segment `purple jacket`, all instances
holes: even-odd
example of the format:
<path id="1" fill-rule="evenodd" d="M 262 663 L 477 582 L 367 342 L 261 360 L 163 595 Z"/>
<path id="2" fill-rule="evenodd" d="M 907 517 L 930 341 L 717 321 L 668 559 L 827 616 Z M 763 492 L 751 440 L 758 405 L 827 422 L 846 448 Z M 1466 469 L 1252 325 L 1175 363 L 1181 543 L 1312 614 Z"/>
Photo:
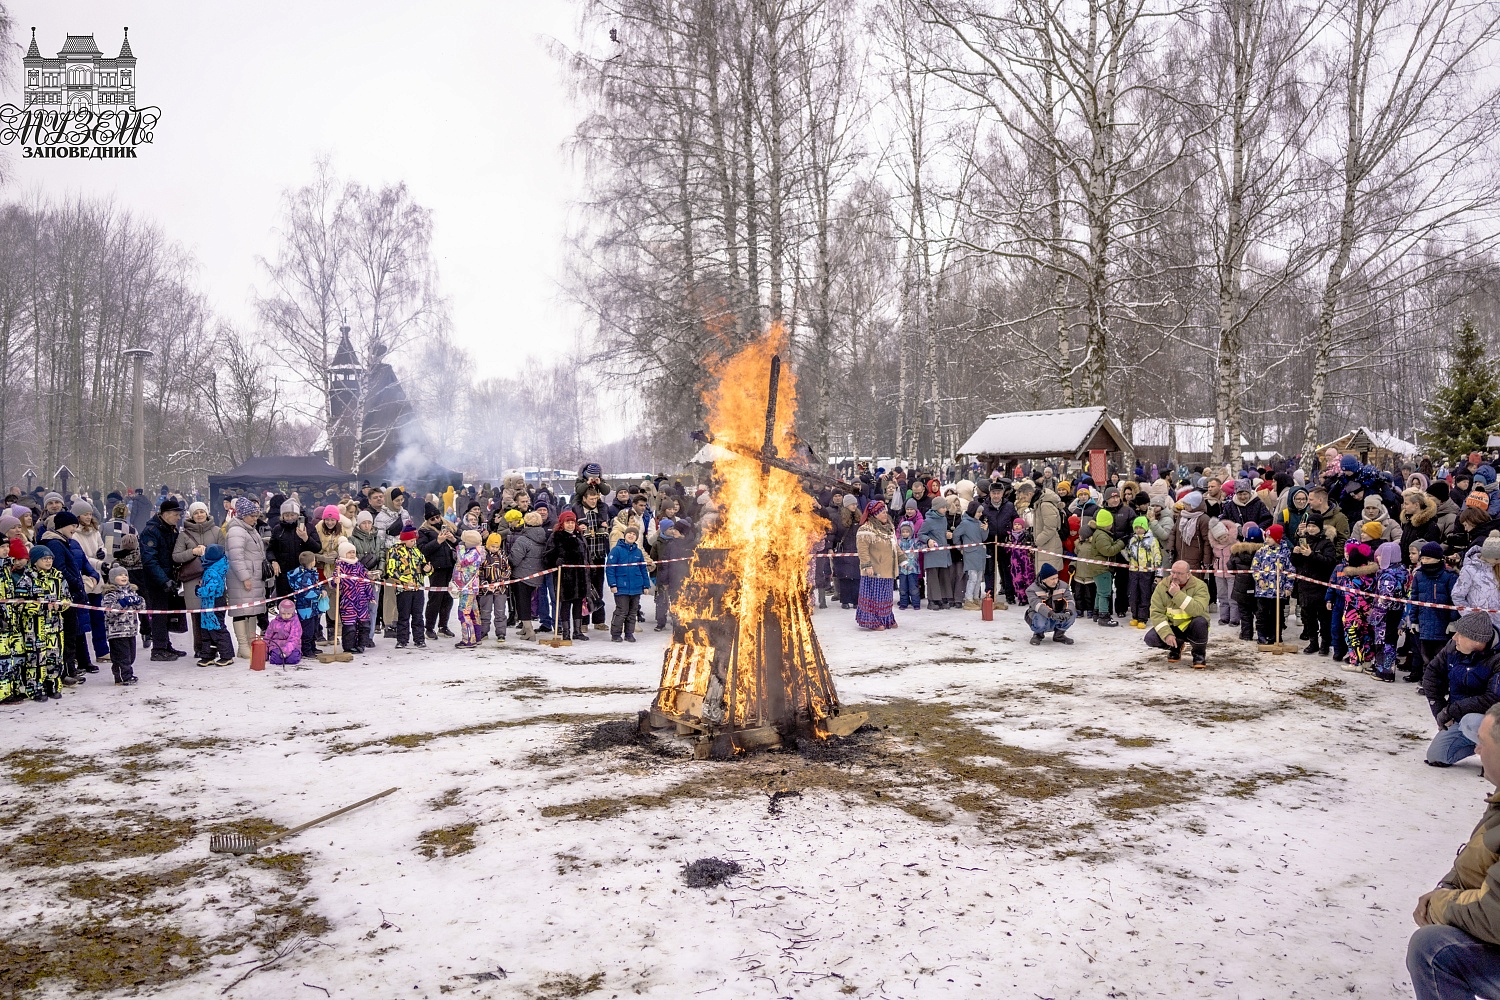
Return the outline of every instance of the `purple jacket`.
<path id="1" fill-rule="evenodd" d="M 301 651 L 302 630 L 299 619 L 296 615 L 289 619 L 282 619 L 279 614 L 272 614 L 264 634 L 264 640 L 267 646 L 268 654 L 278 652 L 284 657 Z"/>

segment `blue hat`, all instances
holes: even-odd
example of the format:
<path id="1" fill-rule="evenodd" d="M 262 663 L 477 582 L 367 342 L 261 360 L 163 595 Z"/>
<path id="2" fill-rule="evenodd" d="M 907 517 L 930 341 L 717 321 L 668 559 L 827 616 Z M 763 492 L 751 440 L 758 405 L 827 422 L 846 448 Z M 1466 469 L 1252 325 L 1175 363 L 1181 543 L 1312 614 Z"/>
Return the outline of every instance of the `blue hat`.
<path id="1" fill-rule="evenodd" d="M 1247 541 L 1258 542 L 1263 540 L 1263 532 L 1257 524 L 1252 523 L 1245 526 L 1244 536 Z"/>
<path id="2" fill-rule="evenodd" d="M 1343 472 L 1348 473 L 1354 473 L 1359 471 L 1361 464 L 1358 458 L 1354 456 L 1345 454 L 1340 461 L 1340 467 Z"/>
<path id="3" fill-rule="evenodd" d="M 206 547 L 202 557 L 202 561 L 205 566 L 215 563 L 225 558 L 225 553 L 223 547 L 214 544 Z"/>
<path id="4" fill-rule="evenodd" d="M 48 546 L 40 544 L 32 546 L 29 553 L 30 563 L 34 565 L 43 558 L 53 558 L 53 552 Z"/>
<path id="5" fill-rule="evenodd" d="M 1489 485 L 1493 485 L 1496 481 L 1496 470 L 1491 466 L 1487 464 L 1478 467 L 1474 472 L 1472 478 L 1477 481 L 1482 481 Z"/>
<path id="6" fill-rule="evenodd" d="M 1043 563 L 1039 569 L 1037 578 L 1040 580 L 1058 575 L 1058 571 L 1051 563 Z"/>

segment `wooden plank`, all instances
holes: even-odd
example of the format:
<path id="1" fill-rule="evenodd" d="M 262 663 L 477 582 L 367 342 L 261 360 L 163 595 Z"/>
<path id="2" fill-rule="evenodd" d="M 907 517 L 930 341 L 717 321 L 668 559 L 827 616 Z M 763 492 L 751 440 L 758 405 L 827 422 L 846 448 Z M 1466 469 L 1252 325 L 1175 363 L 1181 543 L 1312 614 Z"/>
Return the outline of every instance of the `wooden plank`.
<path id="1" fill-rule="evenodd" d="M 843 737 L 851 735 L 869 719 L 869 712 L 852 712 L 826 718 L 819 723 L 830 735 Z"/>

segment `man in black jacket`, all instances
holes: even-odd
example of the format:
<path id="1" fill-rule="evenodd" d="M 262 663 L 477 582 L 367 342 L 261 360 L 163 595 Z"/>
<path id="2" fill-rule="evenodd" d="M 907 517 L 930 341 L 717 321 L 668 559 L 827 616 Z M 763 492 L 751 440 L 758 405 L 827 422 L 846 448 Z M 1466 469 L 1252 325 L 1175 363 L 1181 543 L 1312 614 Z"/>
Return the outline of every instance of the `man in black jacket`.
<path id="1" fill-rule="evenodd" d="M 583 487 L 578 503 L 570 507 L 576 518 L 576 531 L 589 563 L 586 574 L 589 592 L 590 618 L 596 630 L 607 630 L 602 599 L 604 587 L 604 563 L 608 555 L 611 520 L 608 509 L 601 501 L 600 489 L 591 483 Z"/>
<path id="2" fill-rule="evenodd" d="M 453 599 L 447 588 L 451 581 L 456 558 L 456 537 L 453 527 L 445 521 L 440 510 L 430 502 L 426 502 L 424 508 L 424 524 L 419 528 L 417 546 L 433 569 L 428 580 L 432 589 L 428 594 L 425 616 L 426 637 L 433 640 L 439 635 L 451 637 L 455 634 L 448 628 Z"/>
<path id="3" fill-rule="evenodd" d="M 172 552 L 176 543 L 182 510 L 181 502 L 170 496 L 160 502 L 158 513 L 149 520 L 140 535 L 140 545 L 144 584 L 143 595 L 148 609 L 154 611 L 185 611 L 185 604 L 181 596 L 181 585 L 173 579 Z M 153 661 L 172 661 L 187 654 L 172 647 L 170 639 L 172 616 L 164 614 L 150 615 L 150 641 Z"/>
<path id="4" fill-rule="evenodd" d="M 300 554 L 304 551 L 319 552 L 319 545 L 314 534 L 310 532 L 302 518 L 300 505 L 295 498 L 286 498 L 280 505 L 278 523 L 272 528 L 267 548 L 267 556 L 271 561 L 276 577 L 276 594 L 281 597 L 289 596 L 292 588 L 287 581 L 287 574 L 298 567 Z"/>
<path id="5" fill-rule="evenodd" d="M 1015 506 L 1007 496 L 1005 483 L 997 480 L 991 483 L 988 495 L 983 504 L 983 511 L 988 527 L 986 541 L 985 589 L 995 596 L 997 607 L 1003 609 L 1009 604 L 1017 601 L 1010 570 L 1009 550 L 998 549 L 996 543 L 1005 542 L 1016 515 Z M 995 586 L 998 575 L 999 587 Z"/>
<path id="6" fill-rule="evenodd" d="M 1447 767 L 1474 755 L 1479 725 L 1485 713 L 1500 700 L 1500 635 L 1485 612 L 1476 610 L 1464 614 L 1455 625 L 1453 638 L 1425 665 L 1422 686 L 1439 730 L 1428 748 L 1425 763 L 1438 767 Z"/>

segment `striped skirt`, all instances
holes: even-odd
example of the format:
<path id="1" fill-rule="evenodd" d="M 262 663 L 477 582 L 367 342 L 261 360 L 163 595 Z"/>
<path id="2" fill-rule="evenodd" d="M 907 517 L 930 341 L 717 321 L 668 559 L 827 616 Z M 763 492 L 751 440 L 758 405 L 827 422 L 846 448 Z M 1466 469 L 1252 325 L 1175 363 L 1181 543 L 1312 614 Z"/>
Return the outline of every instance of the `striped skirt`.
<path id="1" fill-rule="evenodd" d="M 893 628 L 897 625 L 892 611 L 893 603 L 893 581 L 887 578 L 860 576 L 859 581 L 859 592 L 855 619 L 858 626 L 865 629 Z"/>

